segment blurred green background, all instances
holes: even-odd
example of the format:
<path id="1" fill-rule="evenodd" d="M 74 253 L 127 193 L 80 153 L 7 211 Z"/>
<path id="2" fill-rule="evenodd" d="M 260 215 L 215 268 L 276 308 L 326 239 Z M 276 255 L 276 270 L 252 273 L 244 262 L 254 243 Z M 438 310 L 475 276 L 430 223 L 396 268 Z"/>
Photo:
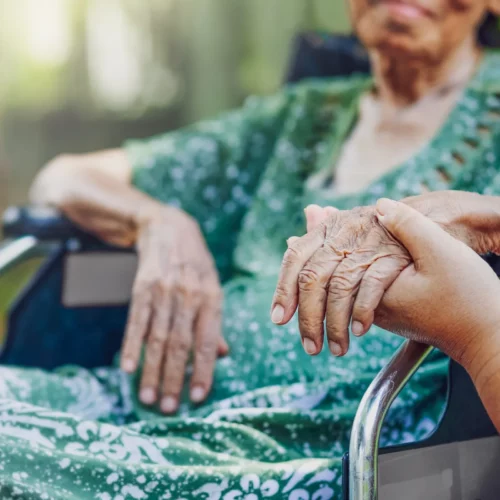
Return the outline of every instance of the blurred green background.
<path id="1" fill-rule="evenodd" d="M 299 32 L 313 30 L 345 32 L 350 29 L 344 0 L 0 0 L 0 61 L 0 212 L 10 205 L 26 203 L 29 186 L 36 172 L 49 160 L 60 153 L 77 153 L 118 146 L 127 138 L 148 136 L 178 127 L 239 105 L 248 94 L 270 94 L 282 85 L 293 37 Z M 0 278 L 0 337 L 6 309 L 32 272 L 33 264 L 28 264 Z"/>
<path id="2" fill-rule="evenodd" d="M 1 62 L 0 81 L 0 207 L 26 201 L 27 189 L 36 171 L 47 161 L 60 152 L 82 152 L 116 146 L 128 137 L 142 137 L 174 128 L 238 105 L 250 93 L 269 93 L 280 87 L 288 58 L 291 40 L 297 32 L 314 29 L 342 32 L 349 28 L 344 0 L 0 0 L 0 58 Z"/>

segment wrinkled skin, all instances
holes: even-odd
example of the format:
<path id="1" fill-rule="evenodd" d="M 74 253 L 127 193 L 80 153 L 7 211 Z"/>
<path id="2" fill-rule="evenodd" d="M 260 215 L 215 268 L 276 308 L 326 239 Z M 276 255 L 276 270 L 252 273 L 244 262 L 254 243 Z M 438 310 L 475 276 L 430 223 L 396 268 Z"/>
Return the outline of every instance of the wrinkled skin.
<path id="1" fill-rule="evenodd" d="M 474 47 L 477 29 L 487 12 L 498 14 L 500 10 L 500 0 L 414 0 L 404 3 L 413 11 L 412 15 L 401 12 L 401 5 L 382 0 L 348 0 L 351 20 L 355 31 L 362 43 L 370 51 L 372 66 L 379 93 L 387 99 L 400 104 L 409 104 L 421 98 L 440 81 L 453 64 L 454 57 L 460 61 L 458 72 L 467 67 L 467 59 L 471 54 L 463 50 L 465 46 Z"/>
<path id="2" fill-rule="evenodd" d="M 166 414 L 177 410 L 189 355 L 193 351 L 194 369 L 191 381 L 191 399 L 197 403 L 205 398 L 212 384 L 213 370 L 217 354 L 223 354 L 228 350 L 221 336 L 221 314 L 222 292 L 214 262 L 196 222 L 183 212 L 171 207 L 164 207 L 152 217 L 147 217 L 144 223 L 139 226 L 138 239 L 139 267 L 134 286 L 130 313 L 122 351 L 122 367 L 131 372 L 137 367 L 143 344 L 145 344 L 145 361 L 142 375 L 140 397 L 145 404 L 152 404 L 157 400 L 159 387 L 163 394 L 160 407 Z"/>
<path id="3" fill-rule="evenodd" d="M 349 344 L 348 328 L 352 316 L 352 329 L 355 334 L 361 335 L 367 331 L 374 321 L 374 314 L 385 292 L 398 276 L 412 261 L 404 246 L 380 224 L 376 216 L 375 207 L 362 207 L 347 211 L 324 210 L 322 216 L 320 207 L 311 207 L 306 211 L 309 231 L 304 237 L 289 239 L 289 247 L 284 257 L 272 306 L 272 318 L 275 323 L 283 324 L 289 321 L 298 307 L 299 326 L 304 348 L 310 354 L 317 354 L 322 350 L 324 333 L 323 323 L 326 318 L 326 332 L 331 352 L 337 356 L 346 354 Z M 497 214 L 498 200 L 473 193 L 442 191 L 405 199 L 405 204 L 409 205 L 438 224 L 447 232 L 479 253 L 500 250 L 500 218 Z"/>
<path id="4" fill-rule="evenodd" d="M 336 211 L 304 236 L 291 242 L 284 257 L 273 303 L 273 309 L 278 305 L 284 308 L 282 320 L 277 323 L 285 323 L 291 319 L 298 305 L 299 317 L 299 327 L 305 350 L 310 354 L 317 354 L 322 350 L 324 333 L 323 322 L 325 318 L 329 348 L 334 355 L 342 355 L 347 352 L 349 343 L 348 327 L 356 295 L 362 307 L 374 311 L 384 292 L 399 274 L 411 262 L 408 253 L 377 221 L 374 207 L 365 207 L 347 211 Z M 278 319 L 274 311 L 273 320 Z"/>

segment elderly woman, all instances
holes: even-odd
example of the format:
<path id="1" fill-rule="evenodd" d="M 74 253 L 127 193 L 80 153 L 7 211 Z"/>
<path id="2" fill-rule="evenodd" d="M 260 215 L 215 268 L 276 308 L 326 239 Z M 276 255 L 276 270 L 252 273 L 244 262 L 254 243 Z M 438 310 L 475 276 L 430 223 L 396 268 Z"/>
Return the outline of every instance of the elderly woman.
<path id="1" fill-rule="evenodd" d="M 331 362 L 326 353 L 310 358 L 296 341 L 297 323 L 281 328 L 271 323 L 268 312 L 287 238 L 305 232 L 302 209 L 313 201 L 343 209 L 372 204 L 382 194 L 397 199 L 442 189 L 497 193 L 500 187 L 498 150 L 500 139 L 500 58 L 477 47 L 476 30 L 487 13 L 500 13 L 499 0 L 349 0 L 353 25 L 372 56 L 374 78 L 312 82 L 285 90 L 272 98 L 251 98 L 243 109 L 214 120 L 148 140 L 129 142 L 121 149 L 79 156 L 59 156 L 42 171 L 32 189 L 33 202 L 57 206 L 78 224 L 110 243 L 138 248 L 139 266 L 121 358 L 121 369 L 132 374 L 142 364 L 137 380 L 116 369 L 86 370 L 67 368 L 50 374 L 20 369 L 3 369 L 2 410 L 0 421 L 0 491 L 35 498 L 290 498 L 339 498 L 340 458 L 346 449 L 353 415 L 367 384 L 396 348 L 400 339 L 381 330 L 351 344 L 350 355 Z M 377 260 L 383 286 L 372 293 L 374 303 L 360 310 L 371 311 L 388 285 L 410 261 L 405 249 L 384 237 L 370 208 L 337 212 L 291 246 L 274 302 L 272 320 L 279 325 L 288 321 L 299 302 L 305 351 L 318 354 L 328 283 L 350 285 L 355 292 L 359 285 L 342 277 L 330 280 L 336 270 L 320 255 L 311 272 L 300 272 L 319 248 L 338 250 L 340 257 L 362 254 L 359 261 L 343 259 L 361 271 Z M 446 360 L 436 355 L 394 407 L 382 438 L 386 445 L 424 436 L 439 419 L 445 385 Z M 412 205 L 453 232 L 466 235 L 479 251 L 484 241 L 476 235 L 489 224 L 489 205 L 480 196 L 439 194 L 413 198 Z M 346 354 L 349 305 L 356 295 L 348 290 L 334 306 L 331 351 Z M 194 361 L 188 387 L 184 382 L 188 357 Z M 180 411 L 180 417 L 160 418 L 159 410 L 168 415 Z M 231 354 L 216 363 L 216 356 L 227 352 Z"/>

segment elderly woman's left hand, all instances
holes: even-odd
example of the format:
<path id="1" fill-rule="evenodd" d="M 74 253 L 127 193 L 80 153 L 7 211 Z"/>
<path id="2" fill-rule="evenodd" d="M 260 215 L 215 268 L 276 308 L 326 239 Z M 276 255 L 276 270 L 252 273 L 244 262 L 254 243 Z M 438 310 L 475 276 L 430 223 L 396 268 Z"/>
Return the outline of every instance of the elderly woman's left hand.
<path id="1" fill-rule="evenodd" d="M 284 324 L 290 320 L 298 306 L 299 314 L 299 326 L 305 351 L 314 355 L 321 351 L 323 345 L 325 317 L 328 342 L 331 352 L 338 356 L 346 353 L 349 345 L 348 329 L 351 317 L 353 333 L 360 335 L 366 332 L 373 322 L 374 313 L 387 289 L 411 260 L 405 248 L 377 222 L 374 207 L 363 207 L 347 211 L 323 210 L 318 207 L 311 207 L 306 213 L 308 220 L 308 233 L 303 237 L 290 239 L 288 249 L 284 257 L 272 307 L 272 320 L 278 324 Z M 443 191 L 410 198 L 403 201 L 436 222 L 449 233 L 462 241 L 479 253 L 497 252 L 500 247 L 500 222 L 499 198 L 483 196 L 473 193 L 453 191 Z"/>
<path id="2" fill-rule="evenodd" d="M 347 353 L 349 341 L 348 328 L 356 294 L 359 308 L 369 311 L 374 311 L 386 290 L 411 260 L 406 250 L 379 224 L 373 207 L 363 207 L 347 211 L 335 211 L 304 236 L 289 242 L 289 247 L 284 257 L 279 280 L 273 302 L 272 318 L 275 323 L 284 324 L 290 320 L 298 305 L 299 311 L 299 326 L 305 351 L 310 354 L 318 354 L 322 349 L 324 333 L 323 323 L 326 315 L 327 335 L 331 352 L 338 356 Z"/>

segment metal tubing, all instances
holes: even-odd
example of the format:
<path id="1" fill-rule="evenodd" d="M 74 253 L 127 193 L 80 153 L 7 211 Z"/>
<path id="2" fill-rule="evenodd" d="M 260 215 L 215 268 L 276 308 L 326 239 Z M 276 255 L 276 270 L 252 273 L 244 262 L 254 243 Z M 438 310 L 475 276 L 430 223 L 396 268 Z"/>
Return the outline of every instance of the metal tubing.
<path id="1" fill-rule="evenodd" d="M 375 378 L 365 393 L 358 408 L 353 424 L 350 442 L 349 455 L 349 500 L 378 500 L 378 449 L 380 433 L 385 416 L 393 401 L 408 381 L 432 350 L 432 347 L 412 341 L 405 341 L 388 364 Z"/>
<path id="2" fill-rule="evenodd" d="M 0 247 L 0 276 L 19 263 L 29 258 L 45 256 L 50 251 L 51 245 L 45 244 L 41 244 L 34 236 L 25 236 L 5 244 Z"/>

